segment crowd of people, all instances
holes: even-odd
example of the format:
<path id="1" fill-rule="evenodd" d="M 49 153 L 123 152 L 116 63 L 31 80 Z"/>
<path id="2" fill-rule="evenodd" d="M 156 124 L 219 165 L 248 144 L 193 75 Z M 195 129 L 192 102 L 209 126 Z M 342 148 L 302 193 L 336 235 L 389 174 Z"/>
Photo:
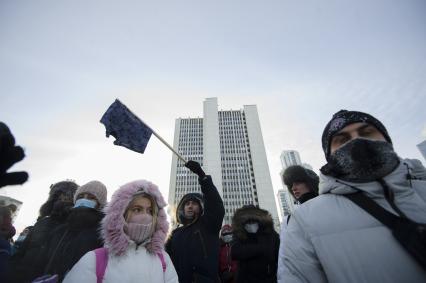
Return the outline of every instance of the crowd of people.
<path id="1" fill-rule="evenodd" d="M 134 181 L 117 188 L 107 204 L 107 187 L 98 180 L 80 186 L 73 181 L 65 180 L 51 185 L 48 200 L 41 206 L 36 223 L 26 228 L 14 243 L 11 238 L 16 234 L 8 207 L 0 207 L 0 282 L 164 282 L 199 283 L 218 282 L 226 283 L 275 282 L 426 282 L 426 168 L 417 160 L 400 158 L 394 150 L 390 136 L 382 123 L 367 113 L 342 110 L 335 114 L 325 127 L 322 137 L 322 145 L 327 162 L 320 170 L 319 176 L 313 171 L 297 165 L 288 167 L 283 174 L 283 181 L 296 203 L 293 213 L 282 219 L 280 235 L 275 229 L 274 222 L 269 211 L 254 205 L 246 205 L 236 210 L 231 223 L 223 225 L 225 211 L 223 201 L 210 176 L 205 173 L 199 163 L 190 160 L 184 165 L 198 177 L 201 193 L 191 192 L 182 197 L 175 212 L 177 227 L 171 232 L 165 209 L 167 205 L 158 187 L 145 179 Z M 1 124 L 0 160 L 0 186 L 22 184 L 29 176 L 24 172 L 7 173 L 9 168 L 24 157 L 22 149 L 15 145 L 13 136 L 5 124 Z"/>

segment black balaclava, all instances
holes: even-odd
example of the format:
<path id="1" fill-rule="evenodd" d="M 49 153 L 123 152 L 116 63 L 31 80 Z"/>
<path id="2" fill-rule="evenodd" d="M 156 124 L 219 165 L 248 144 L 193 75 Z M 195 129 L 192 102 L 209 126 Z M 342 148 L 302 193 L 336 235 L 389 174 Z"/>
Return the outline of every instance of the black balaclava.
<path id="1" fill-rule="evenodd" d="M 376 118 L 366 113 L 354 111 L 341 110 L 334 114 L 332 118 L 328 123 L 325 128 L 322 135 L 322 146 L 327 162 L 330 155 L 330 143 L 333 136 L 341 130 L 348 125 L 359 122 L 363 122 L 369 124 L 373 126 L 382 133 L 385 138 L 387 142 L 392 143 L 387 131 L 383 124 Z"/>
<path id="2" fill-rule="evenodd" d="M 399 159 L 393 148 L 391 140 L 386 129 L 380 121 L 368 114 L 360 112 L 341 110 L 333 116 L 332 120 L 327 124 L 322 137 L 322 145 L 328 163 L 321 168 L 321 172 L 325 175 L 332 176 L 347 181 L 359 183 L 369 182 L 378 180 L 384 177 L 393 171 L 399 165 Z M 346 126 L 358 122 L 363 122 L 371 125 L 381 132 L 386 141 L 377 140 L 373 140 L 365 138 L 358 138 L 351 140 L 344 144 L 330 155 L 330 144 L 332 137 Z"/>

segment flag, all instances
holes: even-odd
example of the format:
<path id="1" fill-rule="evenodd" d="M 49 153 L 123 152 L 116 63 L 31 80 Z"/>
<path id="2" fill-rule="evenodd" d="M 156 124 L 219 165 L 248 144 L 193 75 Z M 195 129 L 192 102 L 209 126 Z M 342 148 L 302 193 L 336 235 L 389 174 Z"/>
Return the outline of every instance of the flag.
<path id="1" fill-rule="evenodd" d="M 129 149 L 140 153 L 144 153 L 145 149 L 152 134 L 152 130 L 145 124 L 124 105 L 117 98 L 114 103 L 110 106 L 101 118 L 100 122 L 105 125 L 107 138 L 111 135 L 115 138 L 114 145 L 123 146 Z"/>

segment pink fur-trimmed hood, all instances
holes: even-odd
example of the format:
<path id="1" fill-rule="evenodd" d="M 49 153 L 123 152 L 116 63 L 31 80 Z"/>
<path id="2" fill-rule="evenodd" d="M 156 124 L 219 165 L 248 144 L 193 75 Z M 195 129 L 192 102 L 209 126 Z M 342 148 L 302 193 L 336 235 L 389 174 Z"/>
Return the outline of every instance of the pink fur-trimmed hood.
<path id="1" fill-rule="evenodd" d="M 147 250 L 152 253 L 157 253 L 164 249 L 164 245 L 169 226 L 164 208 L 167 204 L 157 186 L 150 182 L 145 180 L 138 180 L 126 184 L 120 187 L 113 195 L 111 200 L 105 208 L 105 216 L 102 222 L 101 229 L 101 233 L 105 243 L 105 245 L 111 253 L 117 256 L 124 255 L 130 243 L 129 237 L 125 234 L 123 230 L 125 223 L 124 213 L 134 195 L 142 190 L 154 198 L 158 207 L 158 213 L 156 226 L 150 243 L 146 245 Z"/>

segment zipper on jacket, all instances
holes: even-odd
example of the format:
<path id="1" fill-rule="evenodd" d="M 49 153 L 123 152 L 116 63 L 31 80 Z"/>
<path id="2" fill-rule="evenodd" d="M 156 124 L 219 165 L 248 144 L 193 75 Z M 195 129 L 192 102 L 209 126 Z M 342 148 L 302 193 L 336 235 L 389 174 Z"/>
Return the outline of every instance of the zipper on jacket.
<path id="1" fill-rule="evenodd" d="M 204 258 L 207 258 L 207 251 L 206 249 L 204 240 L 200 230 L 197 230 L 193 233 L 195 234 L 199 234 L 199 236 L 201 243 L 202 248 L 204 256 Z"/>

